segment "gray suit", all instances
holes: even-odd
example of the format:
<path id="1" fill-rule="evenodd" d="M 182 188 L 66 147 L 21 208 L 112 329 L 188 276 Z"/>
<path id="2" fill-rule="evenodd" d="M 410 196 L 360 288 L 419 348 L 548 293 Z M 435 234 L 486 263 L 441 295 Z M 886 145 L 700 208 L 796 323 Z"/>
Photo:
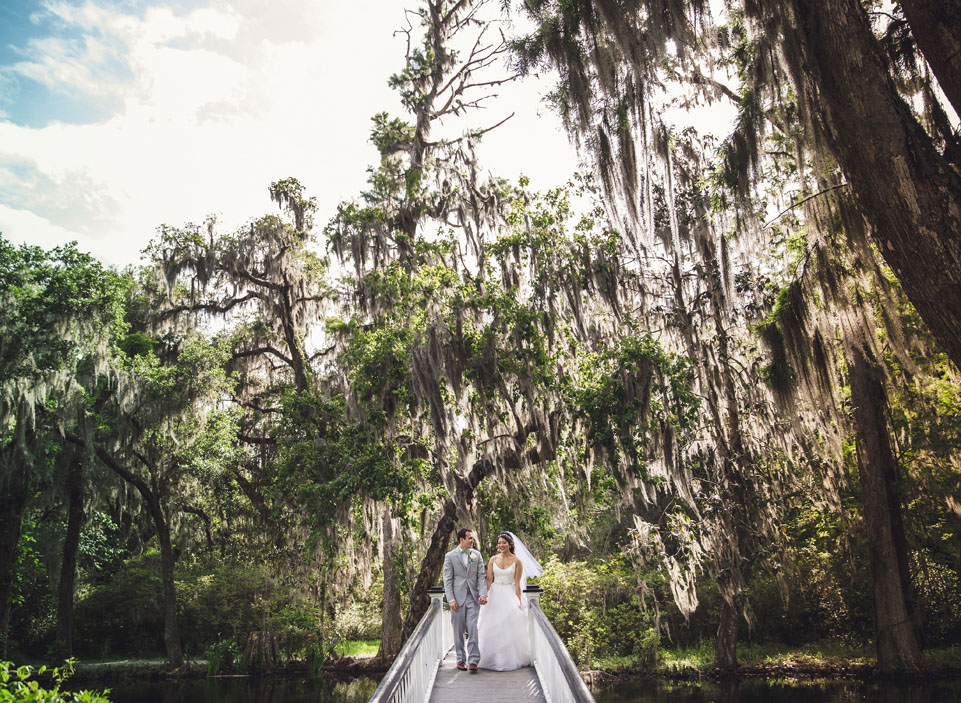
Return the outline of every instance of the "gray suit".
<path id="1" fill-rule="evenodd" d="M 443 569 L 444 592 L 448 602 L 455 601 L 458 607 L 456 611 L 451 610 L 451 618 L 458 661 L 476 665 L 480 659 L 477 629 L 479 610 L 478 598 L 487 596 L 486 567 L 483 557 L 477 550 L 471 549 L 467 565 L 465 566 L 461 548 L 458 547 L 446 554 Z M 467 635 L 467 645 L 465 650 L 464 634 L 466 629 Z"/>

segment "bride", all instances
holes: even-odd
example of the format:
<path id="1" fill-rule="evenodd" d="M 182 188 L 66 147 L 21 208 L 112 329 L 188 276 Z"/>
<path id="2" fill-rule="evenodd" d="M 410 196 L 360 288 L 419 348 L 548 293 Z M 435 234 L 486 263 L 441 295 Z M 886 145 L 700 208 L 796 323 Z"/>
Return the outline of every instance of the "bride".
<path id="1" fill-rule="evenodd" d="M 528 610 L 523 594 L 527 578 L 540 576 L 544 571 L 517 536 L 510 532 L 502 532 L 497 539 L 497 554 L 489 560 L 487 571 L 488 603 L 480 611 L 478 625 L 478 636 L 481 653 L 479 668 L 498 671 L 514 670 L 531 664 L 531 651 L 528 624 Z"/>

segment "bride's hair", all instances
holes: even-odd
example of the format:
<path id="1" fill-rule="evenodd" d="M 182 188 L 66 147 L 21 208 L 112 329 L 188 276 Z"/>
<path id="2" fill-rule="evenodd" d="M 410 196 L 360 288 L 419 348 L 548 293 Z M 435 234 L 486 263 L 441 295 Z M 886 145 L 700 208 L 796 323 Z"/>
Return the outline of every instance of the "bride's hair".
<path id="1" fill-rule="evenodd" d="M 501 533 L 498 535 L 498 539 L 502 538 L 508 543 L 511 554 L 514 554 L 515 546 L 513 537 L 508 533 Z"/>

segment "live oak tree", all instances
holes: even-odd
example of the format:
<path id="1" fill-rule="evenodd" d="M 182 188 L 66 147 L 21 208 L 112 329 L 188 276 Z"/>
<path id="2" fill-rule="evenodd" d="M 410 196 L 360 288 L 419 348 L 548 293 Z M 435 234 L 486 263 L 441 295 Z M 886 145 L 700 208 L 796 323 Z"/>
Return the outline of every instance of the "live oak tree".
<path id="1" fill-rule="evenodd" d="M 439 128 L 481 105 L 493 87 L 508 80 L 490 71 L 507 51 L 504 39 L 478 18 L 487 2 L 430 1 L 413 14 L 421 28 L 410 27 L 406 67 L 391 79 L 411 117 L 409 121 L 377 115 L 371 136 L 382 157 L 360 202 L 343 204 L 326 231 L 333 252 L 355 272 L 344 297 L 343 323 L 334 328 L 348 373 L 345 394 L 354 414 L 412 461 L 429 459 L 433 466 L 421 480 L 441 484 L 445 492 L 411 595 L 404 633 L 409 634 L 427 606 L 426 589 L 438 579 L 442 557 L 458 517 L 467 516 L 478 483 L 498 468 L 545 460 L 545 448 L 526 449 L 530 437 L 550 441 L 544 413 L 529 397 L 508 401 L 511 380 L 490 367 L 491 375 L 466 377 L 485 354 L 495 355 L 494 339 L 476 338 L 485 322 L 483 273 L 486 265 L 485 238 L 502 223 L 510 188 L 493 179 L 483 177 L 473 153 L 474 142 L 497 124 L 455 132 L 449 124 L 442 136 Z M 390 586 L 384 604 L 385 656 L 396 652 L 401 609 L 397 590 Z M 392 557 L 384 560 L 385 583 L 392 583 Z M 397 528 L 385 517 L 385 533 Z M 464 52 L 454 49 L 455 39 L 465 46 Z"/>
<path id="2" fill-rule="evenodd" d="M 730 154 L 746 167 L 756 164 L 757 149 L 766 128 L 763 103 L 797 99 L 806 147 L 836 160 L 872 229 L 870 235 L 918 311 L 956 365 L 961 364 L 961 259 L 961 176 L 958 171 L 956 138 L 945 119 L 933 121 L 930 133 L 909 106 L 910 95 L 899 92 L 896 79 L 906 68 L 890 61 L 873 29 L 871 16 L 858 0 L 833 0 L 829 3 L 798 2 L 747 2 L 727 8 L 728 23 L 714 24 L 707 4 L 699 1 L 669 3 L 535 0 L 521 5 L 536 24 L 534 33 L 516 42 L 523 69 L 544 63 L 557 69 L 562 79 L 554 96 L 567 122 L 596 157 L 608 185 L 624 194 L 630 211 L 637 211 L 636 196 L 650 186 L 650 174 L 638 169 L 637 149 L 650 150 L 651 137 L 661 119 L 655 98 L 665 83 L 712 100 L 722 96 L 737 101 L 741 111 Z M 905 5 L 908 29 L 918 33 L 917 54 L 906 41 L 899 45 L 911 63 L 927 61 L 947 92 L 954 93 L 951 81 L 957 62 L 957 35 L 949 30 L 951 16 L 940 13 L 940 3 L 918 0 Z M 732 48 L 743 53 L 739 84 L 732 90 L 715 73 Z M 932 99 L 929 76 L 918 81 Z M 925 101 L 937 113 L 936 99 Z"/>
<path id="3" fill-rule="evenodd" d="M 350 519 L 352 493 L 343 493 L 344 501 L 334 499 L 343 489 L 327 486 L 332 495 L 318 501 L 317 482 L 327 483 L 348 472 L 340 468 L 352 456 L 345 443 L 361 438 L 350 434 L 342 403 L 326 394 L 321 365 L 330 348 L 322 333 L 323 316 L 330 299 L 326 260 L 317 253 L 312 236 L 315 205 L 295 178 L 271 183 L 270 193 L 283 215 L 266 215 L 233 232 L 220 232 L 213 218 L 205 226 L 162 227 L 147 252 L 154 270 L 162 284 L 152 321 L 160 328 L 197 328 L 216 320 L 218 341 L 226 350 L 222 368 L 233 380 L 222 402 L 231 407 L 235 421 L 234 451 L 228 473 L 247 500 L 247 517 L 237 523 L 278 569 L 293 574 L 307 591 L 316 579 L 312 574 L 316 568 L 321 574 L 319 592 L 313 593 L 325 614 L 328 610 L 327 583 L 336 577 L 337 551 L 329 548 L 337 523 Z"/>
<path id="4" fill-rule="evenodd" d="M 430 520 L 433 526 L 410 592 L 410 604 L 403 630 L 409 635 L 427 607 L 426 589 L 438 580 L 442 558 L 458 519 L 476 520 L 473 502 L 482 484 L 495 491 L 524 486 L 547 499 L 553 488 L 545 476 L 583 469 L 574 461 L 559 469 L 558 447 L 563 440 L 576 445 L 575 437 L 561 438 L 575 411 L 570 385 L 575 382 L 580 356 L 606 348 L 619 325 L 619 296 L 611 242 L 617 234 L 603 228 L 607 221 L 573 221 L 564 193 L 552 193 L 543 203 L 527 190 L 484 175 L 473 154 L 473 143 L 492 126 L 454 132 L 449 123 L 485 98 L 482 91 L 509 79 L 484 75 L 507 46 L 479 16 L 488 3 L 430 1 L 418 14 L 425 35 L 421 45 L 411 42 L 405 70 L 392 79 L 412 117 L 409 121 L 377 115 L 371 135 L 382 157 L 359 201 L 342 205 L 326 232 L 332 249 L 353 272 L 342 295 L 345 317 L 330 328 L 337 337 L 350 411 L 411 459 L 421 458 L 426 469 L 414 478 L 424 494 L 442 487 L 442 497 Z M 391 634 L 401 604 L 395 597 L 384 601 L 384 631 Z M 638 372 L 646 384 L 657 365 Z M 385 560 L 385 584 L 393 578 Z M 445 136 L 434 137 L 443 123 Z M 467 46 L 462 54 L 450 47 Z M 645 408 L 647 396 L 636 399 Z"/>
<path id="5" fill-rule="evenodd" d="M 103 389 L 103 402 L 98 403 L 96 425 L 87 427 L 83 434 L 67 433 L 74 444 L 85 448 L 109 469 L 137 491 L 150 517 L 159 545 L 164 617 L 164 640 L 168 662 L 176 669 L 184 664 L 174 573 L 176 556 L 172 527 L 178 514 L 190 508 L 191 484 L 201 475 L 205 464 L 216 464 L 225 472 L 235 460 L 233 442 L 236 430 L 230 413 L 217 409 L 218 402 L 229 392 L 231 386 L 224 373 L 225 350 L 194 335 L 182 338 L 168 338 L 157 350 L 147 349 L 126 359 L 115 387 Z"/>
<path id="6" fill-rule="evenodd" d="M 595 157 L 609 194 L 622 197 L 627 215 L 653 233 L 658 185 L 667 193 L 668 208 L 675 208 L 670 180 L 675 149 L 663 148 L 662 85 L 671 85 L 689 100 L 734 100 L 741 111 L 733 134 L 719 151 L 724 179 L 738 194 L 739 230 L 751 226 L 750 188 L 761 181 L 765 133 L 779 134 L 799 152 L 816 155 L 821 166 L 830 169 L 833 157 L 846 178 L 874 242 L 937 339 L 956 363 L 961 357 L 956 312 L 959 308 L 959 179 L 953 155 L 957 145 L 931 87 L 932 80 L 921 64 L 926 57 L 943 83 L 949 72 L 951 34 L 928 2 L 913 3 L 904 9 L 908 22 L 894 15 L 888 37 L 879 39 L 874 33 L 869 15 L 856 0 L 829 3 L 748 3 L 726 7 L 723 23 L 715 23 L 705 3 L 693 3 L 525 2 L 522 9 L 537 23 L 534 32 L 515 43 L 523 70 L 544 64 L 558 69 L 561 80 L 553 97 L 570 129 Z M 916 91 L 923 95 L 926 115 L 915 115 L 905 101 Z M 786 134 L 783 116 L 793 109 L 799 117 L 798 129 Z M 916 651 L 906 644 L 901 664 L 917 666 Z M 908 36 L 916 29 L 922 58 L 909 41 L 890 38 Z M 737 80 L 725 82 L 724 66 L 734 67 Z M 731 664 L 732 657 L 723 655 L 719 633 L 718 661 Z M 651 152 L 660 154 L 661 168 L 651 164 Z M 849 359 L 864 358 L 851 345 Z M 894 661 L 886 655 L 881 664 L 887 667 Z M 802 156 L 796 168 L 807 168 Z"/>
<path id="7" fill-rule="evenodd" d="M 234 381 L 229 401 L 237 416 L 233 477 L 248 500 L 252 514 L 247 529 L 277 569 L 297 579 L 301 589 L 310 594 L 322 616 L 323 644 L 315 654 L 326 657 L 325 647 L 335 641 L 330 618 L 335 603 L 342 599 L 356 571 L 367 571 L 378 543 L 354 538 L 357 532 L 380 536 L 381 518 L 370 513 L 385 503 L 403 505 L 410 494 L 408 463 L 399 448 L 350 415 L 342 382 L 346 370 L 332 360 L 331 316 L 339 311 L 338 292 L 329 281 L 327 260 L 318 249 L 312 230 L 315 205 L 295 178 L 274 182 L 269 192 L 288 217 L 266 216 L 233 233 L 221 233 L 210 220 L 205 234 L 197 227 L 163 228 L 149 251 L 156 270 L 167 282 L 156 317 L 157 325 L 198 325 L 209 319 L 219 320 L 217 336 L 229 351 L 224 365 Z M 388 538 L 395 525 L 384 523 Z"/>
<path id="8" fill-rule="evenodd" d="M 0 637 L 5 639 L 9 624 L 11 591 L 15 573 L 14 566 L 23 517 L 28 499 L 49 466 L 52 453 L 60 444 L 59 436 L 64 426 L 70 426 L 85 403 L 85 395 L 93 391 L 97 383 L 111 372 L 114 346 L 123 330 L 121 277 L 71 245 L 47 251 L 31 246 L 16 247 L 0 237 L 0 337 L 0 419 L 0 485 Z"/>
<path id="9" fill-rule="evenodd" d="M 791 398 L 791 408 L 819 408 L 819 412 L 806 411 L 808 433 L 815 427 L 848 426 L 854 437 L 864 530 L 869 543 L 879 665 L 886 670 L 923 667 L 920 647 L 922 624 L 916 604 L 904 514 L 906 484 L 890 431 L 888 397 L 897 387 L 909 387 L 914 383 L 897 369 L 908 369 L 919 379 L 923 373 L 915 360 L 933 354 L 926 332 L 907 328 L 899 311 L 905 307 L 901 290 L 888 279 L 866 237 L 866 223 L 844 192 L 834 192 L 805 204 L 808 226 L 802 265 L 797 267 L 797 275 L 788 281 L 761 333 L 779 362 L 782 392 Z M 841 387 L 836 368 L 846 369 L 844 387 L 850 394 L 850 411 L 843 412 L 844 399 L 835 397 Z M 825 459 L 833 451 L 838 462 L 841 447 L 836 438 L 818 450 Z"/>

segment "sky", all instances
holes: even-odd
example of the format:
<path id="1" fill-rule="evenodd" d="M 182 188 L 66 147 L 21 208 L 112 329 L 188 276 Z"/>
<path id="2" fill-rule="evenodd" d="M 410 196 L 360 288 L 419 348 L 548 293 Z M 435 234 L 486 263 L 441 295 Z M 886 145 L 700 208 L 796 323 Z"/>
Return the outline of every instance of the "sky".
<path id="1" fill-rule="evenodd" d="M 0 231 L 8 240 L 50 247 L 72 241 L 110 265 L 134 264 L 160 224 L 178 226 L 214 215 L 227 230 L 275 209 L 266 192 L 271 181 L 296 176 L 319 202 L 318 223 L 327 222 L 339 202 L 357 197 L 378 154 L 368 140 L 371 116 L 382 111 L 404 116 L 398 100 L 387 84 L 388 77 L 402 68 L 406 39 L 394 33 L 406 24 L 404 7 L 415 4 L 409 0 L 0 0 Z M 484 138 L 479 154 L 483 164 L 495 174 L 513 180 L 523 172 L 538 189 L 564 184 L 579 164 L 558 119 L 540 101 L 551 86 L 549 80 L 529 80 L 509 86 L 478 117 L 478 126 L 494 123 L 513 112 L 516 116 Z"/>

